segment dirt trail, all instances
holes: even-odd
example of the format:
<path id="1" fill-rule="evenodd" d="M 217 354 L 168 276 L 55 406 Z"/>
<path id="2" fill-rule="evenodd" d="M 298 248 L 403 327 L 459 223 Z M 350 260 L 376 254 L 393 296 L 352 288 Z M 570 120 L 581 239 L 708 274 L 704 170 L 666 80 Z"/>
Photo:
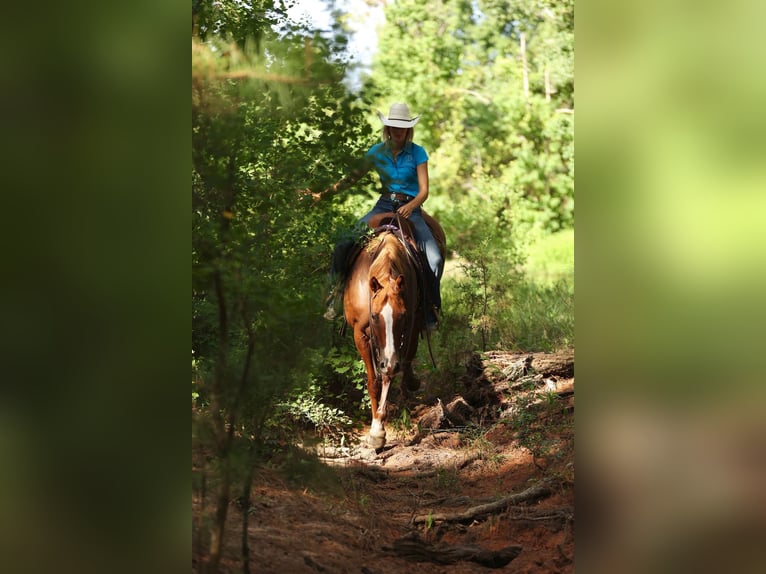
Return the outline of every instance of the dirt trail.
<path id="1" fill-rule="evenodd" d="M 250 571 L 258 574 L 314 573 L 395 574 L 412 572 L 461 574 L 498 570 L 525 573 L 568 573 L 574 571 L 574 366 L 572 351 L 554 354 L 489 353 L 468 364 L 461 395 L 415 408 L 410 431 L 389 429 L 389 442 L 380 453 L 358 447 L 351 449 L 320 448 L 320 458 L 298 455 L 288 463 L 288 472 L 260 469 L 256 473 L 249 510 Z M 242 509 L 232 502 L 222 572 L 241 572 Z M 199 556 L 193 556 L 193 573 L 199 570 Z M 193 500 L 195 516 L 200 512 L 200 500 Z"/>

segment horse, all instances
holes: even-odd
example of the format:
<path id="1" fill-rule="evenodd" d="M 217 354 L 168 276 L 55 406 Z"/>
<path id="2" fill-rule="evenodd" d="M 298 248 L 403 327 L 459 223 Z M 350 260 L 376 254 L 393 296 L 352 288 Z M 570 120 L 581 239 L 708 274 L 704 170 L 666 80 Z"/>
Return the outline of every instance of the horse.
<path id="1" fill-rule="evenodd" d="M 424 324 L 424 298 L 423 274 L 419 267 L 425 264 L 417 251 L 411 227 L 406 218 L 391 213 L 374 216 L 368 224 L 376 231 L 353 261 L 345 283 L 343 302 L 346 323 L 353 329 L 354 342 L 366 368 L 368 394 L 371 402 L 372 420 L 367 443 L 378 452 L 385 444 L 386 401 L 391 383 L 395 375 L 402 374 L 402 392 L 404 396 L 419 388 L 420 382 L 413 371 L 412 363 L 418 348 L 418 339 Z M 436 220 L 424 214 L 440 247 L 444 251 L 444 233 Z"/>

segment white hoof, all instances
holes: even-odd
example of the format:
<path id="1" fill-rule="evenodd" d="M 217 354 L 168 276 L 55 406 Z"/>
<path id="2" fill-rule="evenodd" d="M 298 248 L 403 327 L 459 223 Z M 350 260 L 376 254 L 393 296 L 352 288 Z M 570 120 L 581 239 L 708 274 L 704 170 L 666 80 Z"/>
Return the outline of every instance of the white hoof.
<path id="1" fill-rule="evenodd" d="M 376 432 L 370 431 L 367 441 L 368 445 L 375 450 L 379 450 L 383 448 L 386 442 L 386 432 L 383 430 Z"/>

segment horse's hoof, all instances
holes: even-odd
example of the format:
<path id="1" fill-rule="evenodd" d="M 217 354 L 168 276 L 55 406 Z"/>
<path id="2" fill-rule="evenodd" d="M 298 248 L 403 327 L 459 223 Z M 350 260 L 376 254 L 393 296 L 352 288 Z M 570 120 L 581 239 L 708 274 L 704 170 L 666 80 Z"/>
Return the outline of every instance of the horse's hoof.
<path id="1" fill-rule="evenodd" d="M 368 434 L 367 445 L 377 451 L 381 450 L 385 446 L 386 440 L 386 436 L 384 431 L 382 434 L 378 435 Z"/>

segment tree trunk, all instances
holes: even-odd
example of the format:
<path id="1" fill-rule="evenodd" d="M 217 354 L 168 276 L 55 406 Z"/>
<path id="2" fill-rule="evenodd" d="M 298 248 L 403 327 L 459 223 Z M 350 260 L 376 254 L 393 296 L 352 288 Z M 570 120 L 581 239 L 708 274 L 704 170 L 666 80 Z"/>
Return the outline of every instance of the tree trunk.
<path id="1" fill-rule="evenodd" d="M 231 473 L 228 467 L 228 461 L 223 463 L 222 481 L 218 491 L 216 511 L 216 520 L 211 535 L 209 558 L 205 570 L 206 574 L 217 574 L 222 553 L 226 521 L 229 503 L 231 484 Z"/>
<path id="2" fill-rule="evenodd" d="M 253 464 L 251 461 L 248 466 L 247 476 L 245 478 L 245 482 L 241 499 L 242 503 L 242 536 L 241 540 L 242 562 L 242 568 L 243 574 L 250 574 L 249 561 L 249 548 L 248 533 L 252 484 L 253 478 Z"/>

